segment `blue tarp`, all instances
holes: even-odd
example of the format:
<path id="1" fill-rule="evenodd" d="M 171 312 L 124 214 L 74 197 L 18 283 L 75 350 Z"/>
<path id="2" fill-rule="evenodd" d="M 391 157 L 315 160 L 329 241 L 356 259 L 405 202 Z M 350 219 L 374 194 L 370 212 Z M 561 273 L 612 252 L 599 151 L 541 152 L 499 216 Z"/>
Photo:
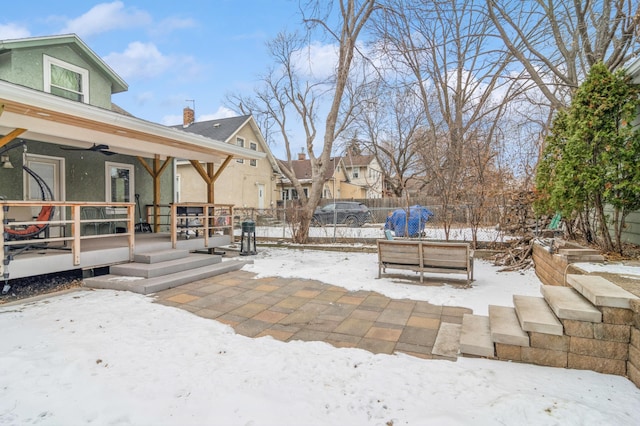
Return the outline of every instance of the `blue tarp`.
<path id="1" fill-rule="evenodd" d="M 408 233 L 409 237 L 417 237 L 424 231 L 424 227 L 427 222 L 434 214 L 426 208 L 419 205 L 410 206 L 410 210 L 408 224 Z M 385 224 L 385 228 L 394 231 L 395 236 L 400 237 L 405 236 L 405 224 L 407 224 L 406 213 L 406 209 L 398 209 L 388 216 Z"/>

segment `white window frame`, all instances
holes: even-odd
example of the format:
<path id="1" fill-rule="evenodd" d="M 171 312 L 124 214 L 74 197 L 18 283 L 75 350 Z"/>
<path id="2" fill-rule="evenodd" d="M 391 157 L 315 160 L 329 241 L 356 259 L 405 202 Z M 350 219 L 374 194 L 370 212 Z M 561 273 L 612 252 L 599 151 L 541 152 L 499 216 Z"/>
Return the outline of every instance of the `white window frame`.
<path id="1" fill-rule="evenodd" d="M 238 137 L 236 137 L 236 145 L 243 148 L 245 147 L 245 142 L 244 138 Z M 236 159 L 237 163 L 244 163 L 244 159 Z"/>
<path id="2" fill-rule="evenodd" d="M 352 168 L 352 178 L 354 179 L 358 179 L 360 174 L 360 167 L 356 166 Z"/>
<path id="3" fill-rule="evenodd" d="M 251 150 L 257 151 L 257 143 L 255 142 L 250 142 L 250 144 L 249 145 Z M 257 167 L 257 160 L 255 159 L 250 159 L 250 166 Z"/>
<path id="4" fill-rule="evenodd" d="M 105 202 L 116 202 L 111 199 L 111 168 L 125 169 L 129 171 L 129 192 L 128 196 L 129 200 L 128 202 L 134 202 L 135 198 L 135 168 L 132 164 L 109 162 L 105 162 Z"/>
<path id="5" fill-rule="evenodd" d="M 77 93 L 82 97 L 82 103 L 89 103 L 89 72 L 88 70 L 66 62 L 47 55 L 43 55 L 43 65 L 44 87 L 44 91 L 51 94 L 51 65 L 55 65 L 73 72 L 80 74 L 82 79 L 82 91 Z M 65 90 L 70 90 L 67 88 L 61 88 Z"/>

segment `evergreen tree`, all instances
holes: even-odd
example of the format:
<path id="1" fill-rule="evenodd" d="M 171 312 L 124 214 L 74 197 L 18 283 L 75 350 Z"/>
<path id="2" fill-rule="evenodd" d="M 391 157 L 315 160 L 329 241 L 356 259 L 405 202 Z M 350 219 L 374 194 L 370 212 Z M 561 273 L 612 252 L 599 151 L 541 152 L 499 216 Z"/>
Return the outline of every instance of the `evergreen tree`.
<path id="1" fill-rule="evenodd" d="M 592 67 L 585 81 L 578 89 L 569 108 L 558 113 L 554 120 L 538 169 L 536 185 L 539 196 L 536 206 L 539 212 L 561 211 L 565 217 L 572 217 L 588 242 L 597 242 L 605 251 L 622 251 L 621 233 L 624 227 L 624 219 L 631 211 L 640 209 L 640 129 L 632 124 L 640 110 L 640 87 L 630 83 L 629 79 L 622 70 L 612 73 L 603 64 L 599 63 Z M 605 214 L 609 206 L 612 214 Z"/>

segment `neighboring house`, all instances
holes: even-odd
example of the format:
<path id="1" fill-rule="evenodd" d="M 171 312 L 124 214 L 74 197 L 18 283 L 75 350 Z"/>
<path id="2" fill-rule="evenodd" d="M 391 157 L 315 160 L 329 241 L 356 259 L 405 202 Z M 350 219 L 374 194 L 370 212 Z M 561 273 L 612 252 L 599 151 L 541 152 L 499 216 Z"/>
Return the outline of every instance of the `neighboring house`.
<path id="1" fill-rule="evenodd" d="M 276 203 L 279 198 L 277 183 L 280 174 L 277 162 L 263 137 L 255 119 L 249 115 L 198 122 L 194 122 L 194 111 L 190 108 L 185 108 L 183 112 L 184 121 L 182 125 L 172 127 L 246 149 L 267 154 L 264 159 L 237 159 L 228 163 L 223 173 L 216 181 L 214 196 L 215 202 L 219 204 L 231 204 L 237 207 L 245 207 L 262 209 L 275 207 Z M 179 160 L 177 164 L 177 199 L 182 202 L 199 202 L 206 201 L 206 182 L 189 161 Z"/>
<path id="2" fill-rule="evenodd" d="M 374 155 L 363 155 L 358 153 L 348 148 L 343 160 L 346 169 L 346 173 L 350 180 L 351 184 L 359 187 L 358 193 L 349 198 L 365 199 L 382 198 L 383 194 L 383 175 L 379 163 Z"/>
<path id="3" fill-rule="evenodd" d="M 638 245 L 640 245 L 640 211 L 636 211 L 629 214 L 625 219 L 625 228 L 622 235 L 623 241 Z M 640 84 L 640 58 L 638 58 L 627 67 L 626 71 L 631 78 L 633 83 Z M 640 126 L 640 112 L 639 110 L 637 120 L 633 123 L 637 126 Z"/>
<path id="4" fill-rule="evenodd" d="M 357 198 L 356 195 L 360 195 L 361 188 L 356 185 L 352 185 L 346 172 L 346 168 L 342 157 L 332 157 L 325 173 L 326 180 L 322 192 L 321 197 L 325 199 L 334 199 Z M 307 159 L 305 153 L 298 153 L 298 160 L 292 160 L 292 166 L 294 174 L 301 184 L 307 197 L 312 184 L 312 175 L 311 162 Z M 280 192 L 282 201 L 299 199 L 298 194 L 292 183 L 283 175 L 279 183 Z M 287 167 L 287 161 L 283 160 L 278 160 L 283 167 Z"/>
<path id="5" fill-rule="evenodd" d="M 29 175 L 23 166 L 35 171 L 52 190 L 54 199 L 57 203 L 55 220 L 77 220 L 73 213 L 80 207 L 96 203 L 124 205 L 127 225 L 133 221 L 132 209 L 136 194 L 140 194 L 140 205 L 173 203 L 174 168 L 173 164 L 175 157 L 206 162 L 209 169 L 223 170 L 223 165 L 237 159 L 264 161 L 265 154 L 136 118 L 112 104 L 112 95 L 127 91 L 128 85 L 76 35 L 71 34 L 0 41 L 0 149 L 2 153 L 0 172 L 0 199 L 6 218 L 12 218 L 16 207 L 33 206 L 32 213 L 40 209 L 36 200 L 42 201 L 39 182 Z M 99 254 L 86 263 L 77 251 L 71 260 L 66 259 L 57 263 L 32 262 L 25 274 L 35 275 L 69 269 L 132 259 L 134 246 L 130 241 L 124 251 L 119 249 L 113 258 Z M 65 225 L 52 231 L 76 235 L 72 247 L 79 246 L 78 226 Z M 7 245 L 2 245 L 4 265 L 0 265 L 0 272 L 6 271 Z M 13 263 L 12 276 L 19 276 Z M 128 227 L 124 229 L 132 236 L 133 230 Z"/>

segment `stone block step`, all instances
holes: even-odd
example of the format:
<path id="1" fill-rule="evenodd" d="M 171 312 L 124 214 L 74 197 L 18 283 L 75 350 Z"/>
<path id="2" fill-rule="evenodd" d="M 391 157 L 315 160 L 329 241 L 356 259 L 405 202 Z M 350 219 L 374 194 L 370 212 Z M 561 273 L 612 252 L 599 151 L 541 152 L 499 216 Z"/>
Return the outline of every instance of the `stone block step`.
<path id="1" fill-rule="evenodd" d="M 571 287 L 564 287 L 548 285 L 541 285 L 541 292 L 550 307 L 557 317 L 561 319 L 584 321 L 597 323 L 602 322 L 602 313 L 587 300 L 579 294 L 576 290 Z"/>
<path id="2" fill-rule="evenodd" d="M 494 343 L 499 343 L 524 347 L 529 347 L 530 342 L 528 333 L 521 328 L 515 309 L 511 307 L 507 307 L 492 305 L 488 306 L 491 338 Z"/>
<path id="3" fill-rule="evenodd" d="M 600 252 L 597 250 L 580 248 L 582 249 L 562 249 L 562 248 L 558 250 L 559 255 L 560 254 L 567 255 L 582 255 L 580 254 L 589 255 L 600 255 Z"/>
<path id="4" fill-rule="evenodd" d="M 589 275 L 567 274 L 566 281 L 569 284 L 593 304 L 596 306 L 613 307 L 630 309 L 629 301 L 633 299 L 638 299 L 638 297 L 614 284 L 608 280 L 600 276 L 594 275 Z"/>
<path id="5" fill-rule="evenodd" d="M 535 332 L 560 336 L 563 335 L 563 327 L 549 306 L 543 298 L 531 296 L 514 295 L 513 298 L 515 309 L 522 329 L 529 332 Z"/>
<path id="6" fill-rule="evenodd" d="M 116 275 L 151 278 L 179 272 L 214 264 L 222 262 L 221 256 L 217 255 L 199 254 L 192 254 L 185 258 L 180 258 L 157 263 L 132 263 L 110 266 L 110 273 Z"/>
<path id="7" fill-rule="evenodd" d="M 566 255 L 565 257 L 568 263 L 584 262 L 601 263 L 604 261 L 604 256 L 597 254 L 589 254 L 587 255 L 583 254 L 578 255 Z"/>
<path id="8" fill-rule="evenodd" d="M 495 357 L 495 348 L 491 338 L 489 317 L 470 314 L 464 314 L 461 330 L 460 339 L 460 352 L 463 354 L 473 355 L 492 358 Z"/>
<path id="9" fill-rule="evenodd" d="M 84 286 L 92 288 L 120 290 L 143 294 L 149 294 L 175 287 L 202 279 L 208 278 L 236 270 L 240 269 L 245 265 L 253 261 L 230 260 L 185 271 L 170 274 L 158 277 L 148 278 L 125 276 L 110 274 L 84 279 Z"/>
<path id="10" fill-rule="evenodd" d="M 138 253 L 134 255 L 134 262 L 141 263 L 145 263 L 150 264 L 163 262 L 171 260 L 179 259 L 184 258 L 189 256 L 189 250 L 170 249 L 165 250 L 161 250 L 152 252 L 142 253 Z"/>
<path id="11" fill-rule="evenodd" d="M 460 342 L 461 325 L 452 323 L 442 322 L 439 328 L 434 345 L 432 349 L 432 354 L 444 357 L 452 358 L 456 358 L 459 352 Z"/>

